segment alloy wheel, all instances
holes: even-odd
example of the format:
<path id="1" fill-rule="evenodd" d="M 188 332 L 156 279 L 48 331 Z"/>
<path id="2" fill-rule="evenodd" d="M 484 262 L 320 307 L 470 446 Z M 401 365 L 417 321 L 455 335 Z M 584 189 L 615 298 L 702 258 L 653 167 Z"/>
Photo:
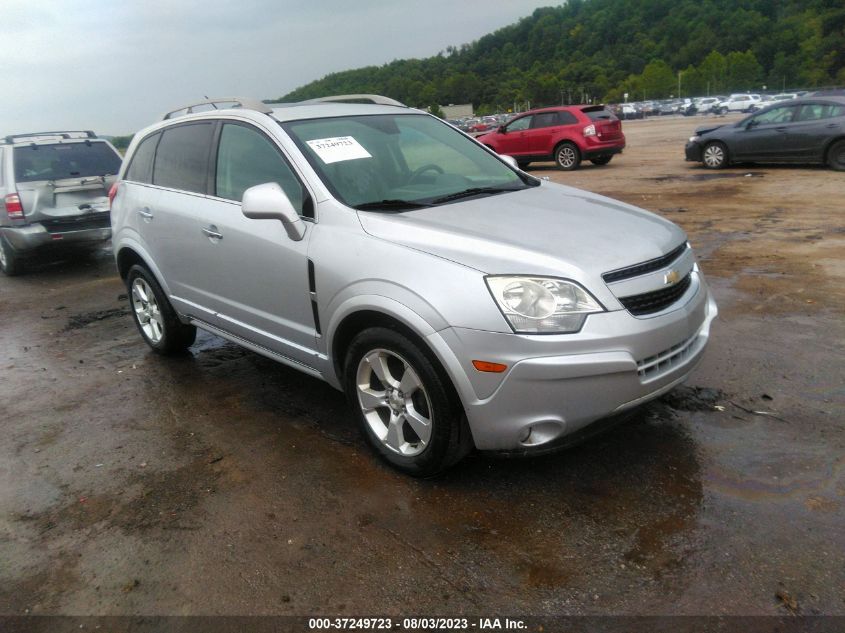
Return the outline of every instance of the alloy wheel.
<path id="1" fill-rule="evenodd" d="M 431 403 L 425 388 L 417 373 L 407 361 L 397 354 L 386 349 L 374 349 L 361 358 L 356 372 L 357 398 L 363 415 L 371 431 L 385 447 L 394 452 L 406 456 L 417 456 L 426 449 L 431 439 L 432 431 L 432 410 Z"/>
<path id="2" fill-rule="evenodd" d="M 574 149 L 567 145 L 560 148 L 558 152 L 558 164 L 565 169 L 573 167 L 576 162 L 577 157 Z"/>
<path id="3" fill-rule="evenodd" d="M 725 153 L 723 148 L 717 144 L 711 144 L 704 149 L 703 160 L 708 167 L 718 167 L 722 166 L 725 160 Z"/>
<path id="4" fill-rule="evenodd" d="M 163 334 L 163 318 L 158 303 L 150 286 L 143 278 L 138 277 L 132 282 L 131 294 L 132 306 L 139 324 L 144 335 L 153 343 L 157 343 L 161 341 Z"/>

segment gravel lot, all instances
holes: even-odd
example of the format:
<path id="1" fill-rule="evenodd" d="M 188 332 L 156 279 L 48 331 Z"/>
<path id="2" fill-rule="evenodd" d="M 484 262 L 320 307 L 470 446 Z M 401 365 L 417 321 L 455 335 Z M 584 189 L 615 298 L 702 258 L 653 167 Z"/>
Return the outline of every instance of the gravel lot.
<path id="1" fill-rule="evenodd" d="M 150 354 L 135 330 L 110 252 L 36 267 L 25 276 L 0 281 L 0 614 L 513 614 L 845 614 L 845 352 L 845 176 L 819 167 L 740 167 L 714 173 L 683 161 L 683 145 L 701 118 L 624 122 L 629 148 L 607 166 L 565 173 L 534 163 L 531 172 L 654 210 L 687 230 L 721 308 L 707 357 L 685 385 L 642 410 L 633 421 L 574 449 L 542 458 L 510 460 L 475 454 L 439 480 L 417 482 L 376 463 L 352 427 L 343 397 L 331 387 L 204 333 L 188 356 L 168 360 Z"/>

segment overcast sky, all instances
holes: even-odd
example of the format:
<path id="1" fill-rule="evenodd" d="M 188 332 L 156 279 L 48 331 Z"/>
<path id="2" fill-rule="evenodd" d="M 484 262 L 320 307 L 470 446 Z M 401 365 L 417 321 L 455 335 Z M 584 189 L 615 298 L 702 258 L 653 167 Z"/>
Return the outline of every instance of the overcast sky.
<path id="1" fill-rule="evenodd" d="M 465 44 L 531 13 L 536 7 L 560 4 L 557 0 L 0 0 L 0 77 L 3 81 L 3 103 L 0 109 L 1 134 L 60 129 L 95 129 L 99 134 L 130 134 L 156 120 L 163 112 L 207 95 L 273 98 L 331 72 L 405 58 L 430 56 L 450 45 Z"/>

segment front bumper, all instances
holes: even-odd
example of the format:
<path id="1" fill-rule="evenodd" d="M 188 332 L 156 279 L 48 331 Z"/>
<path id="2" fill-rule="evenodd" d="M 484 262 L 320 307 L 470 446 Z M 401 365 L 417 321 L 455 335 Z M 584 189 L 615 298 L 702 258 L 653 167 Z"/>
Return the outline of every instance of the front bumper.
<path id="1" fill-rule="evenodd" d="M 695 142 L 688 142 L 685 147 L 685 153 L 686 161 L 701 162 L 702 158 L 702 146 Z"/>
<path id="2" fill-rule="evenodd" d="M 111 229 L 108 223 L 108 213 L 104 218 L 100 218 L 71 222 L 64 220 L 60 223 L 34 223 L 22 226 L 8 227 L 0 227 L 0 231 L 15 250 L 20 253 L 31 251 L 50 244 L 70 244 L 93 243 L 108 240 L 111 236 Z"/>
<path id="3" fill-rule="evenodd" d="M 598 420 L 616 415 L 659 396 L 683 381 L 700 361 L 709 338 L 710 326 L 718 311 L 702 277 L 695 272 L 696 281 L 676 309 L 648 318 L 636 318 L 623 310 L 591 315 L 580 333 L 572 335 L 517 335 L 456 328 L 449 328 L 436 334 L 450 349 L 460 366 L 447 366 L 460 393 L 476 447 L 483 450 L 520 451 L 543 450 Z M 471 361 L 476 359 L 505 363 L 509 368 L 505 374 L 484 374 L 473 369 Z"/>

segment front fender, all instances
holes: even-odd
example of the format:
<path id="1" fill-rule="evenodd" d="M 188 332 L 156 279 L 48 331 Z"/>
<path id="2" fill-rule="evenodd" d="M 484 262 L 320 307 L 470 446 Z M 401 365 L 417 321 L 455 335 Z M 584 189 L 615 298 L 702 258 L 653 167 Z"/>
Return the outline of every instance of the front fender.
<path id="1" fill-rule="evenodd" d="M 379 294 L 367 294 L 355 294 L 337 303 L 331 313 L 326 331 L 328 361 L 327 366 L 331 369 L 323 375 L 327 381 L 337 388 L 342 389 L 339 378 L 334 371 L 335 361 L 333 354 L 335 336 L 341 324 L 348 317 L 358 312 L 367 311 L 379 312 L 400 322 L 423 339 L 449 376 L 463 403 L 476 400 L 475 392 L 458 359 L 449 346 L 438 332 L 448 327 L 432 306 L 417 304 L 414 309 L 395 299 Z M 434 324 L 430 323 L 420 312 L 438 314 Z M 392 294 L 401 287 L 390 284 Z"/>

